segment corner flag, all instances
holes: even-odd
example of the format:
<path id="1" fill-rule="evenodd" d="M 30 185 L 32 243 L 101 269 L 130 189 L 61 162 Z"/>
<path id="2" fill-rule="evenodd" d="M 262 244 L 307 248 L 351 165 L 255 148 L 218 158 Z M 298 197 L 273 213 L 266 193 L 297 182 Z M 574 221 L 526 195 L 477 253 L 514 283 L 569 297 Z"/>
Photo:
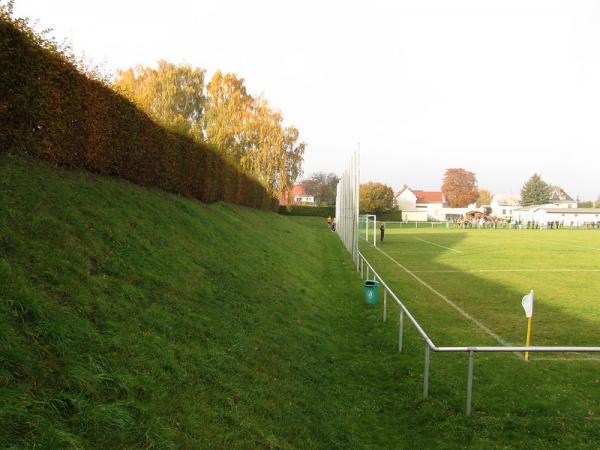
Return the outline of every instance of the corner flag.
<path id="1" fill-rule="evenodd" d="M 534 293 L 533 289 L 531 292 L 523 297 L 522 301 L 522 305 L 525 311 L 526 316 L 527 318 L 531 318 L 533 313 Z"/>
<path id="2" fill-rule="evenodd" d="M 522 300 L 522 305 L 525 311 L 526 316 L 528 319 L 528 324 L 526 342 L 526 346 L 529 347 L 531 340 L 532 318 L 533 313 L 534 293 L 532 289 L 529 294 L 525 295 Z M 525 352 L 525 361 L 529 361 L 529 352 Z"/>

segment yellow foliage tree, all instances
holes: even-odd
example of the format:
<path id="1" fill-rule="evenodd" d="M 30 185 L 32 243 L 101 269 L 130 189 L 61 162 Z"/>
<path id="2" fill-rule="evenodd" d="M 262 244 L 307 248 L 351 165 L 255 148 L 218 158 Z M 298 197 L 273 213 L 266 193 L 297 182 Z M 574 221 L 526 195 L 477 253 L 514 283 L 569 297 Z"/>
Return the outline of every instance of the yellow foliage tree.
<path id="1" fill-rule="evenodd" d="M 243 170 L 254 175 L 273 193 L 281 194 L 290 187 L 301 173 L 301 165 L 306 144 L 299 141 L 299 131 L 294 127 L 284 127 L 282 112 L 272 109 L 264 98 L 254 98 L 248 94 L 242 79 L 233 74 L 223 74 L 217 70 L 208 85 L 205 121 L 205 129 L 208 142 L 215 145 L 226 157 L 238 163 Z"/>
<path id="2" fill-rule="evenodd" d="M 114 88 L 129 98 L 160 124 L 174 131 L 184 133 L 213 145 L 218 152 L 248 173 L 257 177 L 272 194 L 280 194 L 289 189 L 301 173 L 301 167 L 306 144 L 299 141 L 299 131 L 294 127 L 284 127 L 282 112 L 271 109 L 266 99 L 252 97 L 247 91 L 243 79 L 234 74 L 217 71 L 205 87 L 205 71 L 186 65 L 175 65 L 160 60 L 157 68 L 137 67 L 118 72 Z"/>
<path id="3" fill-rule="evenodd" d="M 204 105 L 206 100 L 204 83 L 205 71 L 188 65 L 176 65 L 160 60 L 157 68 L 139 66 L 122 71 L 118 71 L 113 87 L 141 108 L 150 116 L 160 124 L 174 131 L 190 135 L 199 140 L 203 140 L 202 121 L 204 113 Z"/>

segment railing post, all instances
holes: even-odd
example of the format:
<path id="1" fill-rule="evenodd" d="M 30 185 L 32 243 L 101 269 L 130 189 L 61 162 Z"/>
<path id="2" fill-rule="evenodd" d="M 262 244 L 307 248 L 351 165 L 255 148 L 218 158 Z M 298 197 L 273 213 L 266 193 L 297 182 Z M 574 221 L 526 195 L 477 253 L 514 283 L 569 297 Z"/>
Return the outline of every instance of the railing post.
<path id="1" fill-rule="evenodd" d="M 466 415 L 469 416 L 471 415 L 472 407 L 472 397 L 473 375 L 474 355 L 474 351 L 470 350 L 468 360 L 468 373 L 467 390 L 466 411 Z"/>
<path id="2" fill-rule="evenodd" d="M 361 280 L 362 279 L 364 279 L 364 258 L 361 258 L 360 265 Z"/>
<path id="3" fill-rule="evenodd" d="M 368 265 L 367 264 L 366 271 L 366 278 L 364 279 L 369 280 L 369 272 L 370 270 Z"/>
<path id="4" fill-rule="evenodd" d="M 403 341 L 403 329 L 404 315 L 404 311 L 401 307 L 400 311 L 399 326 L 399 332 L 398 351 L 402 353 Z"/>
<path id="5" fill-rule="evenodd" d="M 424 369 L 423 392 L 423 398 L 426 399 L 428 398 L 429 376 L 429 365 L 430 361 L 429 352 L 429 346 L 427 342 L 425 342 L 425 354 Z"/>
<path id="6" fill-rule="evenodd" d="M 386 322 L 387 318 L 387 290 L 384 286 L 384 292 L 383 311 L 383 321 Z"/>

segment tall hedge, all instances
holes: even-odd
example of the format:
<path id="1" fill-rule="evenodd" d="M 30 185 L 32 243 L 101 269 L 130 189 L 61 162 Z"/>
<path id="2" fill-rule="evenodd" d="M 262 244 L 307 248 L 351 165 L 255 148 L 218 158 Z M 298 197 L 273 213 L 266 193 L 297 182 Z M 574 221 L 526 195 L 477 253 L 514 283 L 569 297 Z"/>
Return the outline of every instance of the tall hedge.
<path id="1" fill-rule="evenodd" d="M 336 213 L 335 207 L 317 207 L 301 205 L 286 205 L 288 206 L 280 205 L 279 208 L 279 214 L 285 215 L 300 216 L 307 216 L 330 217 L 334 217 Z"/>
<path id="2" fill-rule="evenodd" d="M 121 177 L 141 185 L 155 187 L 208 202 L 221 200 L 262 209 L 277 210 L 278 201 L 256 180 L 225 160 L 212 149 L 185 136 L 168 131 L 157 124 L 128 100 L 104 85 L 83 75 L 59 53 L 38 44 L 32 36 L 6 20 L 0 20 L 0 152 L 34 155 L 56 165 L 86 169 L 97 173 Z"/>

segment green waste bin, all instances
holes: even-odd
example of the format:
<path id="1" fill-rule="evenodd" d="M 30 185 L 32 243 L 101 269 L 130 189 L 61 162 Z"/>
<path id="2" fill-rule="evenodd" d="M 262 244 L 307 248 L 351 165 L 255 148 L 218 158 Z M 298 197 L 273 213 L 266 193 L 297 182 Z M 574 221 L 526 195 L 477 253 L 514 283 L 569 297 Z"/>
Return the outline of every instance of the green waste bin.
<path id="1" fill-rule="evenodd" d="M 374 280 L 367 280 L 364 284 L 364 289 L 365 303 L 370 305 L 374 305 L 378 303 L 378 288 L 379 282 Z"/>

